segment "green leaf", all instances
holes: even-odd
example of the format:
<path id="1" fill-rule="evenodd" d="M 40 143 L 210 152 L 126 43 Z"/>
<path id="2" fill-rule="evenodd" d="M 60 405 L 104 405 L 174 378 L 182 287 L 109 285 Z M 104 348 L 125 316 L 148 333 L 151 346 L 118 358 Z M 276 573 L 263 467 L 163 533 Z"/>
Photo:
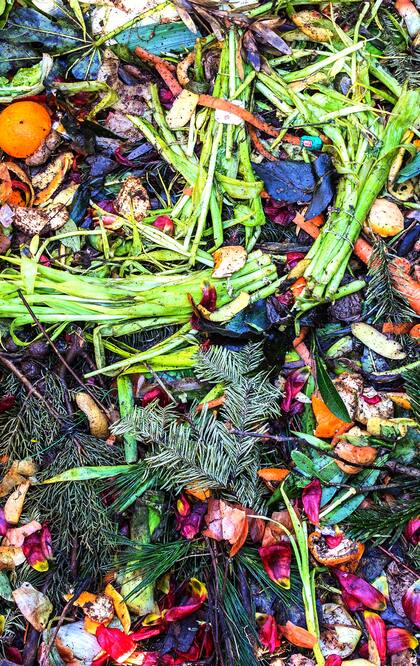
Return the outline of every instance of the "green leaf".
<path id="1" fill-rule="evenodd" d="M 323 521 L 326 524 L 337 524 L 343 521 L 351 515 L 360 505 L 368 493 L 360 493 L 351 497 L 341 505 L 326 515 Z M 365 470 L 358 475 L 359 486 L 367 486 L 372 485 L 376 482 L 381 470 L 375 470 Z M 347 490 L 343 490 L 341 496 L 346 494 Z M 338 496 L 335 501 L 339 500 Z"/>
<path id="2" fill-rule="evenodd" d="M 397 180 L 398 184 L 402 183 L 410 179 L 414 178 L 420 174 L 420 152 L 417 152 L 415 156 L 399 173 Z"/>
<path id="3" fill-rule="evenodd" d="M 295 431 L 291 431 L 292 434 L 300 438 L 319 449 L 324 450 L 331 450 L 332 448 L 331 444 L 324 441 L 313 435 Z"/>
<path id="4" fill-rule="evenodd" d="M 80 251 L 81 247 L 81 240 L 80 236 L 77 235 L 69 237 L 60 239 L 60 243 L 76 252 Z M 65 224 L 60 230 L 60 234 L 69 233 L 73 231 L 78 231 L 78 227 L 72 219 L 69 219 Z"/>
<path id="5" fill-rule="evenodd" d="M 322 398 L 330 411 L 338 418 L 347 423 L 352 423 L 346 407 L 342 399 L 329 376 L 326 366 L 322 359 L 317 356 L 316 361 L 318 387 Z"/>
<path id="6" fill-rule="evenodd" d="M 14 0 L 0 0 L 0 28 L 3 28 L 7 20 L 9 14 L 11 10 L 14 3 Z"/>
<path id="7" fill-rule="evenodd" d="M 89 466 L 72 468 L 60 474 L 45 480 L 39 483 L 43 485 L 63 482 L 82 481 L 107 478 L 131 471 L 132 465 L 106 465 L 97 467 Z"/>
<path id="8" fill-rule="evenodd" d="M 12 589 L 7 575 L 4 571 L 0 571 L 0 598 L 13 603 Z"/>

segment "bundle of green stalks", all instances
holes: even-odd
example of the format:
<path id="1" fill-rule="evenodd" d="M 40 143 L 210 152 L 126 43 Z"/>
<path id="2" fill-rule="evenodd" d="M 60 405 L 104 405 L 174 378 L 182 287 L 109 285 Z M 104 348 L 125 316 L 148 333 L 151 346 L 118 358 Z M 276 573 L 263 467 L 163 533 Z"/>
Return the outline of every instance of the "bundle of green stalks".
<path id="1" fill-rule="evenodd" d="M 194 112 L 188 125 L 178 130 L 170 130 L 160 102 L 157 86 L 152 85 L 150 106 L 153 113 L 153 123 L 141 117 L 127 116 L 162 156 L 192 189 L 192 195 L 181 195 L 170 213 L 176 227 L 176 239 L 182 239 L 185 249 L 189 251 L 191 266 L 200 260 L 200 250 L 203 243 L 212 243 L 213 250 L 223 245 L 225 230 L 234 225 L 242 225 L 244 229 L 245 245 L 248 251 L 254 247 L 265 219 L 260 195 L 264 184 L 254 176 L 251 164 L 249 136 L 243 122 L 237 125 L 218 121 L 214 110 L 204 109 Z M 212 96 L 230 100 L 249 108 L 252 92 L 252 84 L 255 73 L 248 64 L 241 62 L 239 71 L 237 59 L 241 56 L 238 50 L 239 34 L 232 27 L 222 45 L 218 70 L 212 92 Z M 201 56 L 201 45 L 199 40 L 196 49 L 194 71 L 196 85 L 204 85 L 204 74 Z M 201 149 L 198 157 L 196 148 L 199 144 Z"/>
<path id="2" fill-rule="evenodd" d="M 187 323 L 192 313 L 191 297 L 198 304 L 203 296 L 203 286 L 209 282 L 217 291 L 217 308 L 232 302 L 242 291 L 250 295 L 250 300 L 254 301 L 272 294 L 279 284 L 276 268 L 268 255 L 257 250 L 249 255 L 246 264 L 229 278 L 213 278 L 211 269 L 182 274 L 170 273 L 143 274 L 119 279 L 113 279 L 76 275 L 41 265 L 26 257 L 3 257 L 3 260 L 17 267 L 4 270 L 1 275 L 0 286 L 0 318 L 13 320 L 12 330 L 34 322 L 34 316 L 43 324 L 62 326 L 66 323 L 82 323 L 108 326 L 109 335 L 127 335 L 137 330 L 157 328 L 162 326 Z M 27 303 L 33 312 L 28 312 Z"/>
<path id="3" fill-rule="evenodd" d="M 284 128 L 303 127 L 310 133 L 327 136 L 328 144 L 323 147 L 331 154 L 339 179 L 333 205 L 319 236 L 306 256 L 309 263 L 304 274 L 307 282 L 305 290 L 298 299 L 296 307 L 303 310 L 334 298 L 343 279 L 355 242 L 360 234 L 372 205 L 385 186 L 394 159 L 403 142 L 404 133 L 418 121 L 420 91 L 404 88 L 389 74 L 376 66 L 363 41 L 357 42 L 357 31 L 354 36 L 355 42 L 343 34 L 345 48 L 338 50 L 331 46 L 332 53 L 303 69 L 289 73 L 281 72 L 273 68 L 270 73 L 259 72 L 256 88 L 284 115 Z M 350 75 L 353 84 L 350 94 L 344 95 L 328 85 L 329 77 L 339 70 Z M 376 88 L 370 79 L 371 74 L 389 89 Z M 383 100 L 388 110 L 391 102 L 391 111 L 384 110 Z M 323 73 L 325 78 L 312 78 Z"/>

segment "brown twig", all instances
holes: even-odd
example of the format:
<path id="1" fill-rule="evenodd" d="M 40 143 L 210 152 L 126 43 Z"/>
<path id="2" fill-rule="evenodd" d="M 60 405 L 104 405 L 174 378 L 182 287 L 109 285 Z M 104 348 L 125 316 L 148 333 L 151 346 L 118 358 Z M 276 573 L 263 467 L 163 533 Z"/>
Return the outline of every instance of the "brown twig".
<path id="1" fill-rule="evenodd" d="M 51 406 L 45 398 L 35 387 L 30 381 L 15 365 L 9 358 L 0 352 L 0 363 L 17 377 L 27 390 L 29 395 L 33 395 L 40 401 L 51 416 L 55 419 L 61 422 L 63 421 L 62 415 L 57 412 L 54 407 Z"/>
<path id="2" fill-rule="evenodd" d="M 418 570 L 417 572 L 404 563 L 404 562 L 390 551 L 385 548 L 381 545 L 378 545 L 378 548 L 384 552 L 388 557 L 411 573 L 417 578 L 418 578 Z"/>
<path id="3" fill-rule="evenodd" d="M 19 296 L 34 321 L 34 322 L 48 342 L 54 352 L 71 375 L 75 380 L 83 389 L 95 402 L 112 422 L 112 416 L 110 412 L 95 395 L 77 374 L 69 364 L 65 358 L 58 349 L 54 342 L 51 338 L 43 325 L 39 320 L 24 296 L 21 290 L 18 291 Z"/>

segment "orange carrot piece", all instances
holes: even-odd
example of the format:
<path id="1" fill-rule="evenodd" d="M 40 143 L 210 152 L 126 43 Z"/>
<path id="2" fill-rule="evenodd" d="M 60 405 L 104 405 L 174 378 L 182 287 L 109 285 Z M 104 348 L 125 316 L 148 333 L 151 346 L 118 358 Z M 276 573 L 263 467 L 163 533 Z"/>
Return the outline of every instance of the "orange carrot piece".
<path id="1" fill-rule="evenodd" d="M 257 471 L 257 475 L 263 480 L 268 481 L 273 481 L 280 482 L 284 480 L 289 474 L 290 470 L 283 468 L 262 468 Z"/>
<path id="2" fill-rule="evenodd" d="M 353 424 L 344 422 L 333 414 L 322 399 L 314 393 L 311 397 L 312 406 L 317 425 L 314 431 L 315 436 L 323 438 L 330 438 L 342 434 L 351 428 Z"/>
<path id="3" fill-rule="evenodd" d="M 320 229 L 310 220 L 305 220 L 302 214 L 297 213 L 293 221 L 299 228 L 303 230 L 314 239 L 317 238 L 320 233 Z"/>
<path id="4" fill-rule="evenodd" d="M 303 277 L 299 277 L 290 287 L 291 292 L 292 291 L 293 295 L 295 298 L 300 295 L 303 291 L 306 285 L 306 279 Z"/>
<path id="5" fill-rule="evenodd" d="M 152 54 L 140 47 L 136 47 L 134 52 L 140 59 L 153 65 L 173 95 L 177 96 L 184 90 L 172 72 L 176 69 L 175 67 L 156 55 Z"/>
<path id="6" fill-rule="evenodd" d="M 309 326 L 302 326 L 300 332 L 300 334 L 294 339 L 292 345 L 296 348 L 305 338 L 309 330 Z"/>
<path id="7" fill-rule="evenodd" d="M 411 337 L 418 338 L 420 338 L 420 324 L 417 324 L 411 328 L 410 333 L 409 333 Z"/>
<path id="8" fill-rule="evenodd" d="M 248 130 L 251 140 L 253 147 L 264 157 L 270 161 L 277 161 L 276 157 L 266 149 L 260 140 L 257 135 L 256 129 L 252 126 L 248 124 Z"/>
<path id="9" fill-rule="evenodd" d="M 306 344 L 303 341 L 294 346 L 295 350 L 298 354 L 301 359 L 305 364 L 305 365 L 309 367 L 312 375 L 315 376 L 315 365 L 314 360 Z"/>
<path id="10" fill-rule="evenodd" d="M 307 221 L 308 222 L 316 226 L 317 227 L 321 227 L 324 223 L 324 215 L 322 214 L 320 214 L 316 216 Z"/>
<path id="11" fill-rule="evenodd" d="M 196 411 L 198 412 L 203 410 L 206 406 L 210 409 L 218 407 L 224 404 L 225 400 L 225 396 L 224 395 L 222 396 L 210 401 L 201 403 L 196 407 Z"/>
<path id="12" fill-rule="evenodd" d="M 272 126 L 258 118 L 248 110 L 237 106 L 231 102 L 224 99 L 214 97 L 210 95 L 200 94 L 198 102 L 199 105 L 209 108 L 222 110 L 231 113 L 240 117 L 241 119 L 260 130 L 273 137 L 277 137 L 279 133 L 279 129 Z"/>
<path id="13" fill-rule="evenodd" d="M 382 332 L 386 334 L 392 334 L 399 335 L 409 333 L 413 326 L 413 322 L 401 323 L 385 322 L 382 326 Z"/>

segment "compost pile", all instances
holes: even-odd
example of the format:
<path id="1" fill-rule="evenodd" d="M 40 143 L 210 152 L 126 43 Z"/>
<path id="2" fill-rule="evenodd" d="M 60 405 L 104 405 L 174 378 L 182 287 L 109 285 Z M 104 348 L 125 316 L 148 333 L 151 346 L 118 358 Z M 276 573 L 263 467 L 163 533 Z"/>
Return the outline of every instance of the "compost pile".
<path id="1" fill-rule="evenodd" d="M 98 666 L 120 664 L 151 666 L 414 666 L 420 628 L 420 359 L 420 187 L 420 4 L 409 0 L 324 2 L 177 0 L 0 0 L 0 666 Z"/>

